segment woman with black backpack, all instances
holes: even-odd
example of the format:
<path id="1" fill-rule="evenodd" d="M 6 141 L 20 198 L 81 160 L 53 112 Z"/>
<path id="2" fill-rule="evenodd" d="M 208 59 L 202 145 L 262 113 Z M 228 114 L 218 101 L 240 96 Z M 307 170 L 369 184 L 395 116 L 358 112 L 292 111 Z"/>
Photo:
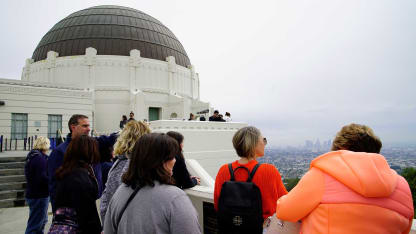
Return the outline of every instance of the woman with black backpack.
<path id="1" fill-rule="evenodd" d="M 223 165 L 219 170 L 215 180 L 214 197 L 214 206 L 218 213 L 218 218 L 220 233 L 262 233 L 263 225 L 264 220 L 275 213 L 276 209 L 276 203 L 279 197 L 287 194 L 287 191 L 283 184 L 280 174 L 276 168 L 270 164 L 259 164 L 256 159 L 264 155 L 264 149 L 267 142 L 258 129 L 254 127 L 251 126 L 242 128 L 236 132 L 233 138 L 233 145 L 240 159 L 228 164 Z"/>

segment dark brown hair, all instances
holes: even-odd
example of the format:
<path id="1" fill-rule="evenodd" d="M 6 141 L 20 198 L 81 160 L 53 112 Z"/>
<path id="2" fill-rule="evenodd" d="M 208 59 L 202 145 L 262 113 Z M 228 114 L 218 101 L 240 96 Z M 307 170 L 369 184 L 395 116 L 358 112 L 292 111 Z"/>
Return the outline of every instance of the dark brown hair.
<path id="1" fill-rule="evenodd" d="M 64 160 L 62 166 L 56 170 L 56 177 L 61 180 L 65 175 L 69 173 L 74 169 L 78 167 L 86 168 L 91 173 L 89 165 L 97 163 L 100 161 L 99 151 L 98 150 L 97 141 L 93 138 L 86 135 L 80 135 L 80 136 L 73 138 L 69 144 L 64 156 Z"/>
<path id="2" fill-rule="evenodd" d="M 88 120 L 88 116 L 80 114 L 76 114 L 72 115 L 68 122 L 68 123 L 69 130 L 72 134 L 71 125 L 78 125 L 78 120 L 81 119 L 87 118 Z"/>
<path id="3" fill-rule="evenodd" d="M 352 124 L 344 126 L 337 134 L 333 142 L 332 147 L 332 151 L 339 150 L 347 150 L 356 152 L 379 153 L 382 147 L 382 143 L 380 139 L 376 136 L 371 128 L 365 125 L 356 124 L 352 123 Z"/>
<path id="4" fill-rule="evenodd" d="M 154 186 L 154 180 L 156 180 L 163 184 L 173 184 L 173 181 L 169 172 L 164 169 L 164 163 L 173 159 L 178 151 L 179 146 L 175 139 L 162 133 L 151 133 L 142 136 L 136 143 L 131 156 L 128 170 L 122 177 L 122 182 L 134 189 L 138 186 L 142 187 L 147 185 Z"/>
<path id="5" fill-rule="evenodd" d="M 184 137 L 181 133 L 174 131 L 170 131 L 165 134 L 175 139 L 177 142 L 179 146 L 179 150 L 178 155 L 182 158 L 184 158 L 181 147 L 180 148 L 180 144 L 182 144 L 184 139 Z"/>

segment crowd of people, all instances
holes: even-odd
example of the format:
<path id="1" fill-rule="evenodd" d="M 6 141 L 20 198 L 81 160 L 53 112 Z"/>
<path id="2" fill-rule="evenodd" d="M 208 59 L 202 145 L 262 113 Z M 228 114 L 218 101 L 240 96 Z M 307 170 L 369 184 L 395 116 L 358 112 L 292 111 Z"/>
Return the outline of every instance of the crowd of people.
<path id="1" fill-rule="evenodd" d="M 210 121 L 223 122 L 231 122 L 232 120 L 231 115 L 229 112 L 225 112 L 225 115 L 220 114 L 218 110 L 214 110 L 212 117 L 211 115 L 208 120 Z M 192 113 L 190 113 L 190 116 L 188 120 L 191 121 L 197 120 L 199 117 L 199 121 L 206 121 L 206 119 L 204 115 L 195 115 Z"/>
<path id="2" fill-rule="evenodd" d="M 130 113 L 130 119 L 124 123 L 121 132 L 94 138 L 89 136 L 90 126 L 88 117 L 84 115 L 73 115 L 68 122 L 69 133 L 65 141 L 47 156 L 50 142 L 46 137 L 38 137 L 26 160 L 25 173 L 27 181 L 26 196 L 29 212 L 26 233 L 43 233 L 47 218 L 48 202 L 52 204 L 53 220 L 48 233 L 182 233 L 187 234 L 202 233 L 197 213 L 190 200 L 183 190 L 200 184 L 200 178 L 190 175 L 182 150 L 185 139 L 181 133 L 172 131 L 165 133 L 152 133 L 147 123 L 134 120 L 134 113 Z M 274 165 L 258 163 L 257 159 L 263 156 L 267 140 L 258 129 L 252 126 L 241 128 L 233 135 L 232 144 L 240 159 L 221 166 L 216 176 L 213 199 L 215 209 L 218 213 L 218 226 L 220 233 L 273 233 L 270 223 L 277 219 L 280 229 L 287 225 L 298 225 L 301 233 L 410 233 L 414 212 L 411 192 L 405 179 L 392 170 L 380 152 L 382 145 L 381 141 L 367 125 L 351 124 L 340 129 L 333 141 L 332 151 L 313 159 L 310 168 L 292 191 L 287 191 L 278 170 Z M 209 121 L 220 117 L 217 110 Z M 96 207 L 96 199 L 100 199 L 100 208 Z"/>

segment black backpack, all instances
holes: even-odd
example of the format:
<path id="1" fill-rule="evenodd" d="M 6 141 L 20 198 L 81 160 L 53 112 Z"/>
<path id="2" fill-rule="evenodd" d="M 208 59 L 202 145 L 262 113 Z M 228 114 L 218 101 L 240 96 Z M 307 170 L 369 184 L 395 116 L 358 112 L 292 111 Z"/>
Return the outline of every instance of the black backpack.
<path id="1" fill-rule="evenodd" d="M 231 178 L 222 185 L 218 206 L 218 225 L 220 233 L 227 234 L 248 233 L 253 234 L 262 233 L 263 226 L 262 207 L 262 199 L 260 190 L 252 181 L 256 171 L 260 165 L 260 163 L 256 164 L 251 172 L 245 167 L 242 166 L 238 167 L 233 171 L 231 162 L 228 166 L 230 172 Z M 235 181 L 234 172 L 241 168 L 245 169 L 249 175 L 246 182 Z"/>

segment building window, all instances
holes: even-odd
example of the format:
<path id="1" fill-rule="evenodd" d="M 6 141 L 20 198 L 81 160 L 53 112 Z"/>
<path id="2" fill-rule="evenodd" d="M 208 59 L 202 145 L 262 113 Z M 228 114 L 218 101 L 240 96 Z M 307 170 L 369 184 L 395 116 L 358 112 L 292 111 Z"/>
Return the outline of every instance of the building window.
<path id="1" fill-rule="evenodd" d="M 161 108 L 153 107 L 149 107 L 149 121 L 159 120 L 160 118 L 160 114 Z"/>
<path id="2" fill-rule="evenodd" d="M 20 140 L 22 139 L 27 138 L 28 122 L 28 114 L 26 113 L 12 113 L 11 135 L 11 139 L 16 139 Z"/>
<path id="3" fill-rule="evenodd" d="M 58 138 L 59 136 L 58 130 L 60 132 L 62 132 L 62 115 L 48 115 L 48 138 Z"/>

